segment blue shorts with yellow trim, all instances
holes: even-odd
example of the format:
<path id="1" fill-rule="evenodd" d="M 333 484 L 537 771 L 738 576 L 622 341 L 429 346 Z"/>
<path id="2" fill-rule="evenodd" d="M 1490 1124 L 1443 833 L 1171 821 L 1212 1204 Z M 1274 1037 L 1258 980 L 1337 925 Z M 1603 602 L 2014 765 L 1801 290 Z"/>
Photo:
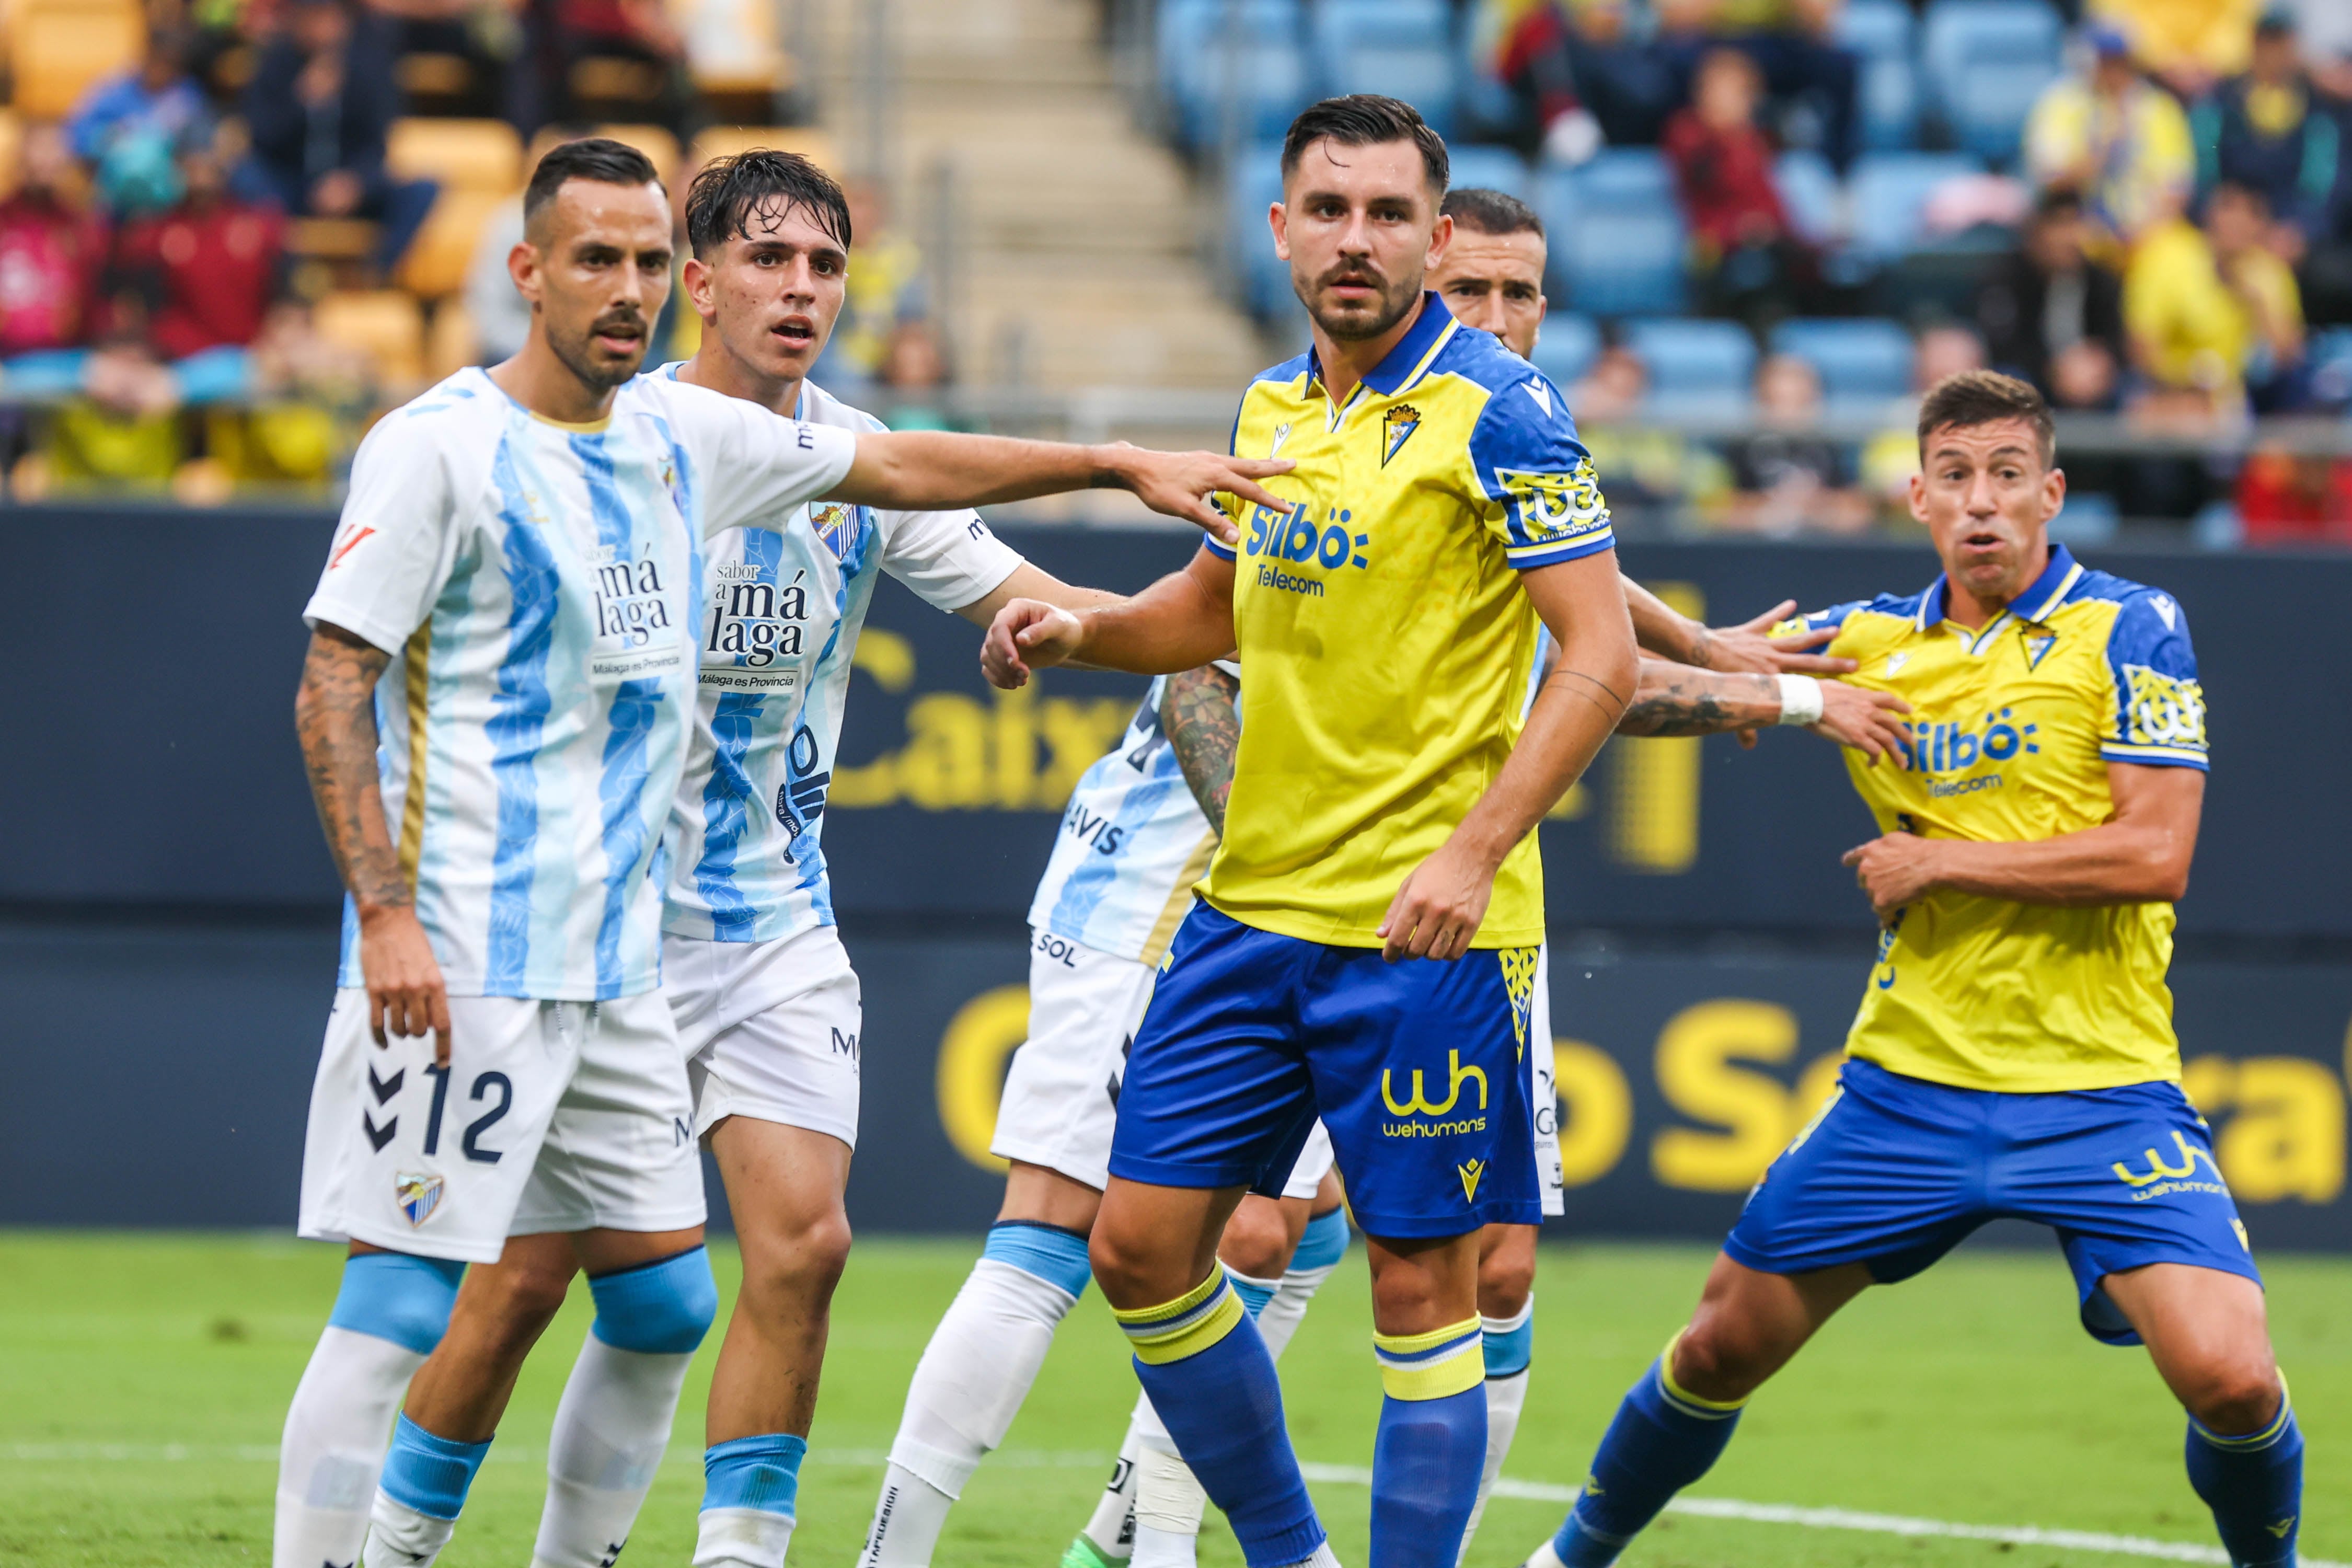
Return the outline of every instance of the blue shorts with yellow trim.
<path id="1" fill-rule="evenodd" d="M 1458 960 L 1385 963 L 1378 950 L 1326 945 L 1260 931 L 1197 902 L 1176 935 L 1122 1079 L 1109 1172 L 1126 1180 L 1189 1189 L 1244 1185 L 1277 1191 L 1319 1113 L 1331 1138 L 1357 1225 L 1370 1236 L 1402 1238 L 1457 1237 L 1490 1223 L 1541 1223 L 1523 1046 L 1538 950 L 1475 950 Z"/>
<path id="2" fill-rule="evenodd" d="M 1921 1272 L 1989 1219 L 2014 1217 L 2054 1227 L 2076 1282 L 2083 1326 L 2097 1339 L 2119 1345 L 2139 1342 L 2100 1286 L 2105 1275 L 2156 1263 L 2185 1263 L 2260 1280 L 2238 1214 L 2212 1154 L 2208 1128 L 2177 1084 L 2159 1082 L 2076 1092 L 2005 1093 L 1958 1089 L 1893 1073 L 1871 1062 L 1850 1058 L 1843 1067 L 1839 1090 L 1811 1125 L 1775 1161 L 1750 1196 L 1724 1248 L 1738 1264 L 1784 1276 L 1859 1261 L 1879 1283 L 1892 1283 Z"/>

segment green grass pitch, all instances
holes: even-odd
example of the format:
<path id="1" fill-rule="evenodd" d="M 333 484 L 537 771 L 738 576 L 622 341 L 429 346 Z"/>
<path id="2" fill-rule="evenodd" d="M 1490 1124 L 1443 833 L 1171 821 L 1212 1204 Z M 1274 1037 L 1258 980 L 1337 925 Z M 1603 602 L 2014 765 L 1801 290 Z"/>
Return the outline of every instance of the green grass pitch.
<path id="1" fill-rule="evenodd" d="M 80 1235 L 0 1232 L 0 1563 L 21 1568 L 267 1563 L 278 1422 L 337 1286 L 335 1250 L 247 1236 Z M 1757 1401 L 1729 1454 L 1695 1495 L 1969 1522 L 2093 1531 L 2210 1545 L 2210 1524 L 2180 1473 L 2181 1419 L 2141 1353 L 2097 1347 L 2075 1327 L 2067 1276 L 2055 1252 L 1963 1254 L 1915 1283 L 1866 1295 Z M 845 1568 L 854 1562 L 912 1363 L 977 1249 L 974 1241 L 862 1241 L 841 1289 L 793 1561 Z M 1701 1247 L 1547 1247 L 1539 1278 L 1534 1396 L 1506 1474 L 1525 1480 L 1572 1485 L 1621 1393 L 1689 1310 L 1709 1255 Z M 942 1568 L 1051 1568 L 1096 1496 L 1135 1389 L 1113 1328 L 1092 1291 L 1074 1314 L 1008 1443 L 969 1487 L 937 1559 Z M 2270 1258 L 2273 1330 L 2310 1444 L 2305 1549 L 2312 1557 L 2352 1560 L 2352 1260 Z M 2108 1553 L 1670 1515 L 1627 1556 L 1631 1568 L 1985 1563 L 2057 1568 L 2131 1561 Z M 1291 1421 L 1301 1458 L 1328 1466 L 1366 1466 L 1379 1402 L 1360 1242 L 1315 1305 L 1283 1365 Z M 533 1358 L 446 1563 L 452 1568 L 526 1563 L 539 1505 L 547 1423 L 590 1313 L 582 1289 Z M 684 1564 L 691 1549 L 709 1347 L 690 1380 L 673 1447 L 624 1563 Z M 1504 1498 L 1494 1502 L 1470 1558 L 1474 1568 L 1508 1568 L 1558 1523 L 1559 1504 Z M 1344 1563 L 1364 1563 L 1368 1496 L 1361 1486 L 1320 1482 L 1313 1489 Z M 1221 1568 L 1239 1563 L 1230 1537 L 1213 1520 L 1202 1560 Z M 730 1292 L 738 1267 L 722 1251 L 717 1273 Z"/>

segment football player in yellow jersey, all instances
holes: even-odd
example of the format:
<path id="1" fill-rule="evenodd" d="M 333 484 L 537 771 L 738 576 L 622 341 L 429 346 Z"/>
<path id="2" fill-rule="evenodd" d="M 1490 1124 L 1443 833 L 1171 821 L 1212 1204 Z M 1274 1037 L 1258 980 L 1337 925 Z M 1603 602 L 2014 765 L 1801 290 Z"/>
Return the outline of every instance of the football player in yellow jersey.
<path id="1" fill-rule="evenodd" d="M 1244 397 L 1234 448 L 1297 460 L 1279 490 L 1289 505 L 1247 511 L 1231 541 L 1211 537 L 1188 568 L 1129 601 L 1074 616 L 1032 601 L 1009 605 L 988 634 L 983 666 L 1003 686 L 1066 659 L 1141 672 L 1182 671 L 1238 647 L 1248 678 L 1225 832 L 1195 908 L 1178 934 L 1129 1059 L 1092 1258 L 1158 1413 L 1255 1568 L 1332 1561 L 1284 1431 L 1274 1367 L 1213 1257 L 1218 1231 L 1245 1191 L 1286 1169 L 1319 1110 L 1371 1253 L 1377 1354 L 1388 1394 L 1374 1445 L 1371 1562 L 1379 1568 L 1452 1564 L 1475 1494 L 1486 1436 L 1475 1282 L 1479 1226 L 1539 1218 L 1528 1089 L 1519 1061 L 1543 921 L 1534 826 L 1596 753 L 1634 689 L 1636 658 L 1600 489 L 1557 388 L 1486 333 L 1460 329 L 1422 281 L 1446 238 L 1444 145 L 1406 104 L 1355 96 L 1314 105 L 1290 127 L 1272 230 L 1313 323 L 1314 352 L 1261 374 Z M 1539 616 L 1563 652 L 1522 722 Z"/>
<path id="2" fill-rule="evenodd" d="M 2198 830 L 2207 759 L 2204 702 L 2181 606 L 2165 593 L 2082 566 L 2046 533 L 2065 496 L 2048 407 L 2031 385 L 1985 371 L 1943 381 L 1923 401 L 1911 509 L 1930 531 L 1945 572 L 1922 593 L 1842 605 L 1807 618 L 1839 631 L 1829 650 L 1860 661 L 1852 681 L 1906 698 L 1916 736 L 1902 767 L 1849 768 L 1884 833 L 1845 857 L 1883 921 L 1879 951 L 1834 1096 L 1758 1184 L 1708 1278 L 1696 1315 L 1622 1402 L 1561 1531 L 1529 1559 L 1529 1568 L 1600 1568 L 1717 1458 L 1750 1394 L 1864 1288 L 1916 1275 L 1990 1218 L 2019 1217 L 2053 1226 L 2075 1278 L 2084 1328 L 2111 1344 L 2142 1343 L 2188 1413 L 2187 1468 L 2234 1565 L 2294 1563 L 2304 1447 L 2268 1338 L 2261 1280 L 2202 1121 L 2183 1094 L 2165 975 Z"/>

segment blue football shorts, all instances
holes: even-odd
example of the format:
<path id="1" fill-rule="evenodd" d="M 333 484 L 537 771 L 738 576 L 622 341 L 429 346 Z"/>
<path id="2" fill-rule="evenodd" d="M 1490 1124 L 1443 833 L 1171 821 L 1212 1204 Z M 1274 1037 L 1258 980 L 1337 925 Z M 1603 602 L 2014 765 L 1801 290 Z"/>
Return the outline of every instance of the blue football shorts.
<path id="1" fill-rule="evenodd" d="M 1738 1264 L 1783 1276 L 1861 1262 L 1880 1284 L 1899 1281 L 1924 1270 L 1981 1225 L 1995 1218 L 2017 1218 L 2053 1226 L 2075 1280 L 2084 1329 L 2109 1344 L 2140 1342 L 2101 1287 L 2105 1275 L 2156 1263 L 2185 1263 L 2260 1280 L 2243 1227 L 2212 1152 L 2208 1128 L 2177 1084 L 2162 1081 L 2082 1092 L 2009 1093 L 1958 1089 L 1894 1073 L 1869 1061 L 1848 1059 L 1837 1090 L 1811 1125 L 1778 1157 L 1752 1193 L 1724 1248 Z"/>
<path id="2" fill-rule="evenodd" d="M 1541 1224 L 1525 1047 L 1538 949 L 1475 950 L 1458 960 L 1384 962 L 1378 949 L 1331 946 L 1259 931 L 1197 901 L 1174 939 L 1122 1079 L 1108 1172 L 1125 1180 L 1191 1189 L 1279 1184 L 1319 1113 L 1330 1135 L 1356 1223 L 1370 1236 L 1401 1238 L 1458 1237 L 1490 1223 Z"/>

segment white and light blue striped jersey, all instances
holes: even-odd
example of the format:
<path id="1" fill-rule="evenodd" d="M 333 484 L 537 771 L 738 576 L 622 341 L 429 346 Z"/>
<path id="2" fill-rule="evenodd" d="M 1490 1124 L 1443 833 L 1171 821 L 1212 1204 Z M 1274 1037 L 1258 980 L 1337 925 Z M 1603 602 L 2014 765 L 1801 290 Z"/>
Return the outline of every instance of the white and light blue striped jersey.
<path id="1" fill-rule="evenodd" d="M 1118 747 L 1087 768 L 1074 790 L 1028 918 L 1034 930 L 1051 932 L 1097 952 L 1154 964 L 1163 956 L 1216 847 L 1218 837 L 1193 797 L 1159 718 L 1167 678 L 1155 679 Z"/>
<path id="2" fill-rule="evenodd" d="M 954 610 L 982 599 L 1009 578 L 1023 560 L 971 511 L 908 512 L 827 503 L 782 509 L 711 542 L 707 596 L 698 621 L 699 699 L 688 765 L 674 807 L 664 930 L 682 936 L 726 942 L 764 942 L 835 921 L 820 833 L 855 652 L 879 567 L 940 610 Z M 796 416 L 807 424 L 856 432 L 883 430 L 880 422 L 804 383 Z"/>
<path id="3" fill-rule="evenodd" d="M 661 879 L 655 865 L 687 754 L 695 693 L 695 626 L 705 536 L 793 509 L 839 485 L 856 456 L 853 434 L 780 419 L 760 407 L 664 378 L 641 375 L 618 390 L 610 417 L 589 426 L 562 426 L 530 414 L 478 369 L 467 369 L 383 419 L 362 444 L 335 541 L 305 620 L 338 626 L 394 657 L 375 692 L 383 808 L 423 924 L 451 994 L 586 1001 L 635 994 L 657 984 Z M 346 902 L 341 984 L 362 984 L 356 920 Z"/>

